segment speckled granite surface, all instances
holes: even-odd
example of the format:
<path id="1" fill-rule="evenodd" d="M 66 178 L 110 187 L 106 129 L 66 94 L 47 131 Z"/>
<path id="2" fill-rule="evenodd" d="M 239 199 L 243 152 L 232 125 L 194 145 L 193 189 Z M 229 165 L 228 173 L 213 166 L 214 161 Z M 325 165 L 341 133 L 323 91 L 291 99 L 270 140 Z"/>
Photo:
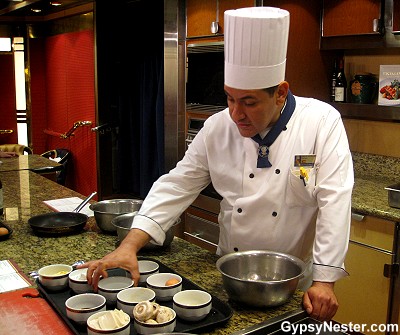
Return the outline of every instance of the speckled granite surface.
<path id="1" fill-rule="evenodd" d="M 34 154 L 24 155 L 3 159 L 0 159 L 0 172 L 7 171 L 25 170 L 34 169 L 41 169 L 49 167 L 56 167 L 61 165 L 53 160 Z"/>
<path id="2" fill-rule="evenodd" d="M 390 207 L 388 201 L 388 192 L 384 187 L 400 182 L 400 159 L 396 158 L 376 155 L 366 154 L 354 152 L 353 157 L 355 176 L 355 183 L 352 198 L 352 206 L 353 212 L 362 214 L 375 216 L 392 221 L 400 221 L 400 209 L 396 208 Z"/>
<path id="3" fill-rule="evenodd" d="M 10 239 L 0 242 L 0 259 L 14 259 L 26 274 L 43 266 L 59 262 L 70 264 L 81 259 L 85 260 L 96 259 L 115 249 L 118 237 L 101 233 L 97 227 L 94 218 L 90 218 L 83 233 L 75 235 L 51 238 L 35 236 L 27 222 L 31 216 L 51 211 L 41 201 L 46 200 L 76 196 L 84 198 L 84 196 L 33 173 L 28 171 L 12 171 L 8 172 L 0 172 L 0 177 L 3 183 L 4 193 L 4 206 L 6 210 L 6 222 L 14 231 Z M 215 266 L 217 256 L 183 240 L 175 237 L 170 247 L 164 250 L 160 250 L 141 252 L 142 256 L 153 257 L 195 283 L 223 301 L 229 303 L 234 311 L 233 317 L 225 324 L 212 329 L 210 334 L 228 334 L 251 326 L 268 319 L 298 309 L 301 303 L 301 292 L 296 292 L 295 297 L 281 307 L 266 309 L 251 309 L 228 301 L 228 297 L 223 289 L 221 277 Z M 376 216 L 393 221 L 400 221 L 400 209 L 389 207 L 387 191 L 383 188 L 400 180 L 400 160 L 394 158 L 353 153 L 356 179 L 353 194 L 352 207 L 354 212 L 363 214 Z"/>
<path id="4" fill-rule="evenodd" d="M 0 177 L 3 183 L 4 195 L 4 206 L 6 210 L 5 223 L 14 229 L 10 239 L 0 242 L 0 259 L 13 259 L 26 274 L 47 264 L 62 263 L 71 264 L 78 260 L 85 260 L 96 259 L 115 249 L 117 242 L 117 236 L 103 234 L 97 228 L 94 218 L 90 218 L 83 233 L 70 236 L 50 237 L 39 237 L 34 235 L 27 221 L 31 216 L 51 211 L 41 202 L 45 200 L 76 196 L 83 198 L 85 197 L 29 171 L 0 172 Z M 253 325 L 270 318 L 298 309 L 301 303 L 302 292 L 296 292 L 293 298 L 285 304 L 277 308 L 256 309 L 246 308 L 229 301 L 223 287 L 221 277 L 215 266 L 217 256 L 201 248 L 175 237 L 170 247 L 164 250 L 155 250 L 143 252 L 140 255 L 151 257 L 156 259 L 230 305 L 234 311 L 232 318 L 225 324 L 212 329 L 210 334 L 228 334 Z"/>

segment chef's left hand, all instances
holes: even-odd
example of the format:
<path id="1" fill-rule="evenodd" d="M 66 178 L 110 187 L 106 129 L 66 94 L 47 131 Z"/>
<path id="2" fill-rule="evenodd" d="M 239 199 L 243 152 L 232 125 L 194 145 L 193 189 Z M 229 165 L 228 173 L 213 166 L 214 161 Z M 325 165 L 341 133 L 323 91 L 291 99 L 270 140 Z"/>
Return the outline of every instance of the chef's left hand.
<path id="1" fill-rule="evenodd" d="M 312 286 L 306 291 L 303 297 L 303 306 L 309 315 L 314 318 L 320 321 L 328 321 L 332 319 L 336 312 L 338 308 L 338 302 L 336 296 L 334 292 L 334 282 L 313 282 Z"/>

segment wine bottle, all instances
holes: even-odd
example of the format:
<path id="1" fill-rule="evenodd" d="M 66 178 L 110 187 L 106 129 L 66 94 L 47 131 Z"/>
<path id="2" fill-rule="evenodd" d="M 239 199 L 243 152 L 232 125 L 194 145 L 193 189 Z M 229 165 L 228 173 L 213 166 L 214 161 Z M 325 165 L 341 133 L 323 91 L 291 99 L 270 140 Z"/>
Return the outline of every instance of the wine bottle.
<path id="1" fill-rule="evenodd" d="M 342 58 L 339 63 L 338 73 L 337 73 L 335 85 L 335 102 L 346 102 L 346 95 L 347 83 L 344 70 L 344 63 Z"/>
<path id="2" fill-rule="evenodd" d="M 337 75 L 337 61 L 335 58 L 334 62 L 334 66 L 331 77 L 331 94 L 330 101 L 333 102 L 335 101 L 335 90 Z"/>

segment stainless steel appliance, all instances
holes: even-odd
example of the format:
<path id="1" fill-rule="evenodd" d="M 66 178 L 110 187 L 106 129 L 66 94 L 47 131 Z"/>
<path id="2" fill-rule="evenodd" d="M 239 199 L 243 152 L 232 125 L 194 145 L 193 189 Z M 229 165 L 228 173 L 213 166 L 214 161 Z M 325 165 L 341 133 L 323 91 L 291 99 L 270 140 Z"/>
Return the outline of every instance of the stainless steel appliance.
<path id="1" fill-rule="evenodd" d="M 185 212 L 184 218 L 183 237 L 188 241 L 213 252 L 215 252 L 217 248 L 219 236 L 218 214 L 219 214 L 221 196 L 216 192 L 211 183 L 207 188 L 203 190 L 199 196 Z M 188 147 L 196 135 L 203 126 L 206 119 L 214 113 L 219 111 L 225 107 L 208 106 L 204 106 L 195 105 L 194 107 L 188 103 L 186 113 L 187 118 L 186 145 Z"/>
<path id="2" fill-rule="evenodd" d="M 204 124 L 205 120 L 210 116 L 226 108 L 227 105 L 226 98 L 223 88 L 224 72 L 224 46 L 223 41 L 217 42 L 188 43 L 187 47 L 186 84 L 186 135 L 185 144 L 187 148 Z M 210 184 L 207 188 L 203 190 L 199 196 L 185 212 L 183 230 L 183 237 L 188 241 L 214 252 L 216 251 L 219 237 L 219 232 L 218 217 L 221 197 Z"/>
<path id="3" fill-rule="evenodd" d="M 221 42 L 189 43 L 187 46 L 186 83 L 186 104 L 206 111 L 213 110 L 215 106 L 227 107 L 225 92 L 223 87 L 224 83 L 224 44 L 222 40 Z"/>

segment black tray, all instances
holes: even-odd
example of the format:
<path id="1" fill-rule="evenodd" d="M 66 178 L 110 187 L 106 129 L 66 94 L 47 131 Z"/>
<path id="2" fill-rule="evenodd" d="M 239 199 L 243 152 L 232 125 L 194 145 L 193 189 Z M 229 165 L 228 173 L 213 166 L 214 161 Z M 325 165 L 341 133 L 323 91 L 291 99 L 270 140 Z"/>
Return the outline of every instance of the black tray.
<path id="1" fill-rule="evenodd" d="M 11 235 L 13 231 L 13 229 L 1 221 L 0 222 L 0 227 L 3 227 L 7 229 L 8 231 L 8 233 L 4 235 L 0 236 L 0 241 L 8 239 Z"/>
<path id="2" fill-rule="evenodd" d="M 231 307 L 214 296 L 212 296 L 212 309 L 205 319 L 195 322 L 191 322 L 185 321 L 177 317 L 176 322 L 176 326 L 174 332 L 181 333 L 194 332 L 198 332 L 212 329 L 216 326 L 224 323 L 230 319 L 233 314 Z M 87 330 L 85 326 L 80 326 L 68 318 L 66 312 L 65 301 L 76 293 L 69 289 L 55 292 L 46 290 L 37 280 L 38 289 L 42 295 L 62 318 L 76 335 L 87 334 Z M 146 259 L 157 262 L 159 265 L 159 272 L 166 272 L 179 274 L 182 278 L 182 290 L 195 289 L 204 290 L 200 287 L 165 265 L 158 261 L 150 258 L 138 257 L 139 260 Z M 108 270 L 110 276 L 121 275 L 126 275 L 126 271 L 121 269 Z M 172 308 L 172 301 L 164 301 L 159 304 Z M 134 328 L 133 320 L 131 320 L 130 334 L 138 334 Z"/>

